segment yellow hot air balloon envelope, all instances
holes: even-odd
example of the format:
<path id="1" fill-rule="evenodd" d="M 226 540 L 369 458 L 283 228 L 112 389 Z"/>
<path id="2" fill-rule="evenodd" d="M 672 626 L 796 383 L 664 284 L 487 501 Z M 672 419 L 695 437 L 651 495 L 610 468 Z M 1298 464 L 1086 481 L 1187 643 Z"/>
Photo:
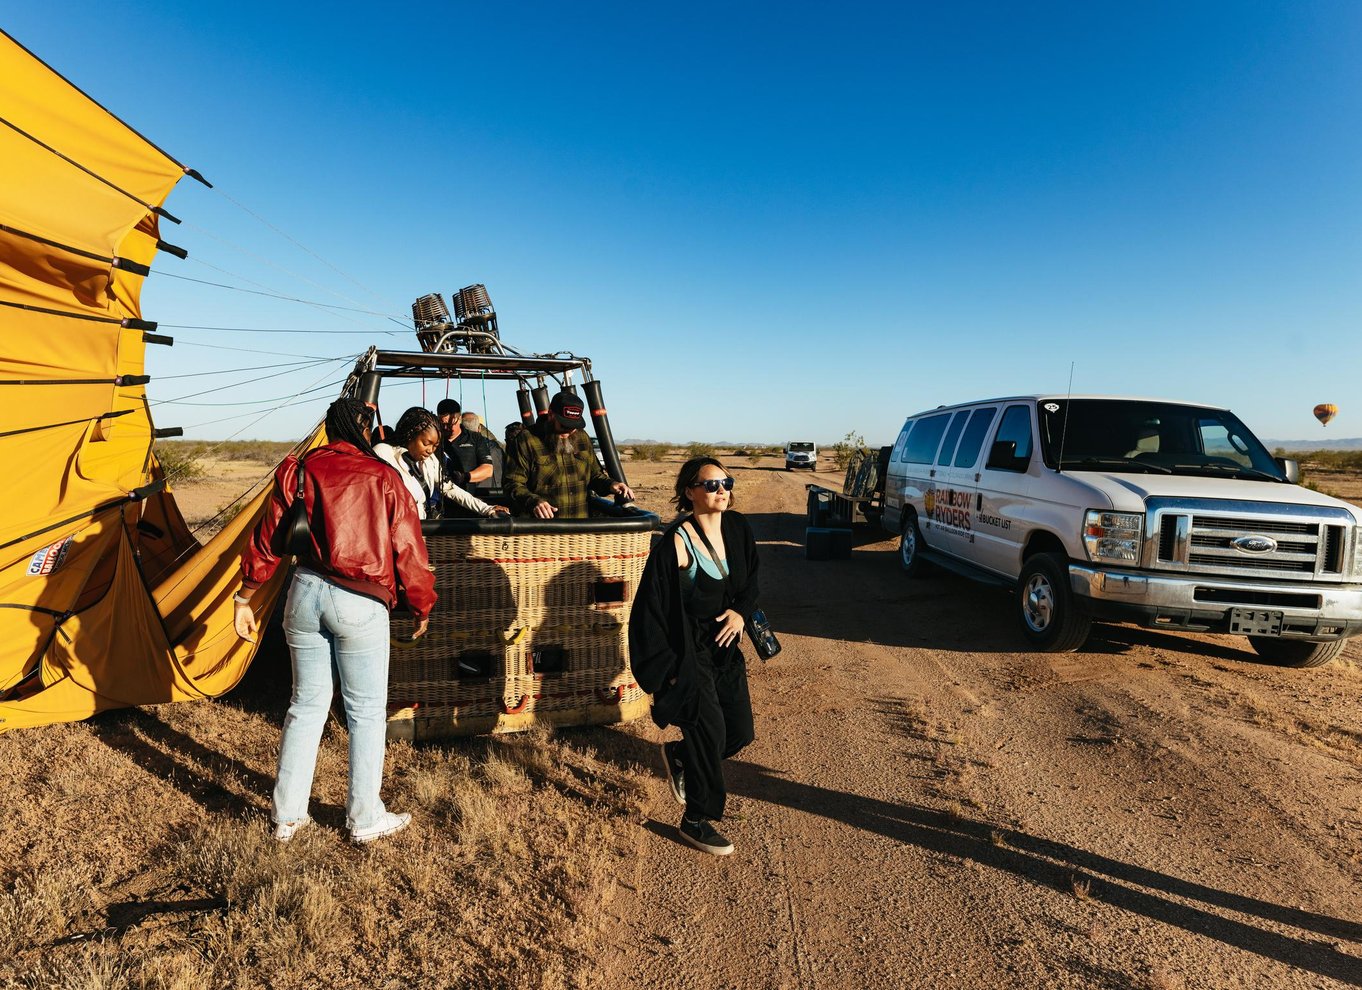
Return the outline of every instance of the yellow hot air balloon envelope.
<path id="1" fill-rule="evenodd" d="M 1322 403 L 1315 406 L 1313 410 L 1314 416 L 1320 421 L 1321 425 L 1326 426 L 1334 418 L 1338 411 L 1337 405 L 1330 403 Z"/>

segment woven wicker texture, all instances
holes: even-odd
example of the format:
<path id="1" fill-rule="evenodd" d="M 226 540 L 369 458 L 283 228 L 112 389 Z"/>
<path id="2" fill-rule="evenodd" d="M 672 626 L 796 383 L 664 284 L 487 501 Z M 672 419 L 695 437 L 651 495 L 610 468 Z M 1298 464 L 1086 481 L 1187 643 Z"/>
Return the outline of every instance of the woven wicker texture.
<path id="1" fill-rule="evenodd" d="M 426 539 L 440 597 L 427 635 L 414 644 L 395 643 L 390 668 L 389 736 L 417 739 L 526 729 L 539 720 L 563 724 L 607 723 L 636 717 L 646 711 L 646 697 L 634 681 L 627 658 L 627 617 L 650 547 L 650 533 L 585 533 L 433 536 Z"/>

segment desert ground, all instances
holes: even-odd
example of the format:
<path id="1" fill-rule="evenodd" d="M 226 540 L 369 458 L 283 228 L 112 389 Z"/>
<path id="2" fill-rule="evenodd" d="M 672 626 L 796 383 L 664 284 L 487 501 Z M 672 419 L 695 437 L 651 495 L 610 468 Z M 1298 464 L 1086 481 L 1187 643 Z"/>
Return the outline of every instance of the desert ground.
<path id="1" fill-rule="evenodd" d="M 703 857 L 676 838 L 677 813 L 655 754 L 663 735 L 648 722 L 418 745 L 390 744 L 385 796 L 391 808 L 415 812 L 413 828 L 366 849 L 344 841 L 345 733 L 327 729 L 312 810 L 319 823 L 282 847 L 268 835 L 268 791 L 290 676 L 277 628 L 244 683 L 225 699 L 103 714 L 83 723 L 1 734 L 0 981 L 15 987 L 187 987 L 912 988 L 1223 988 L 1362 987 L 1362 641 L 1332 665 L 1312 671 L 1267 667 L 1238 639 L 1102 625 L 1079 654 L 1027 653 L 1004 594 L 942 573 L 910 581 L 899 571 L 894 538 L 862 526 L 850 560 L 808 561 L 802 549 L 806 483 L 840 486 L 840 471 L 788 474 L 777 457 L 728 460 L 763 554 L 762 599 L 785 648 L 770 664 L 748 661 L 758 739 L 729 763 L 731 858 Z M 192 523 L 203 522 L 269 466 L 209 461 L 205 478 L 177 486 Z M 625 461 L 642 505 L 662 512 L 681 451 L 659 462 Z M 1359 501 L 1362 479 L 1313 473 L 1316 487 Z"/>

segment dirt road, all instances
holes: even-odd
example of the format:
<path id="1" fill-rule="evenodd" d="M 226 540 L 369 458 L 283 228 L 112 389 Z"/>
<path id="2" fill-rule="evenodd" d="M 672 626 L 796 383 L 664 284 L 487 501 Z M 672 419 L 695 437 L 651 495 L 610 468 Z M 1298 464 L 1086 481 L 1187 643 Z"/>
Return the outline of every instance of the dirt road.
<path id="1" fill-rule="evenodd" d="M 702 856 L 675 839 L 677 809 L 659 776 L 608 900 L 597 952 L 599 986 L 724 988 L 957 987 L 1213 988 L 1362 986 L 1362 653 L 1355 644 L 1341 662 L 1317 671 L 1282 670 L 1257 663 L 1243 641 L 1103 625 L 1082 653 L 1054 656 L 1024 652 L 1007 596 L 943 573 L 909 581 L 898 570 L 894 542 L 863 531 L 851 561 L 807 562 L 802 550 L 805 475 L 739 468 L 741 505 L 755 526 L 763 559 L 763 601 L 785 645 L 780 658 L 750 670 L 758 740 L 729 765 L 734 812 L 723 827 L 738 849 L 727 860 Z M 637 725 L 624 729 L 641 761 L 656 731 Z"/>

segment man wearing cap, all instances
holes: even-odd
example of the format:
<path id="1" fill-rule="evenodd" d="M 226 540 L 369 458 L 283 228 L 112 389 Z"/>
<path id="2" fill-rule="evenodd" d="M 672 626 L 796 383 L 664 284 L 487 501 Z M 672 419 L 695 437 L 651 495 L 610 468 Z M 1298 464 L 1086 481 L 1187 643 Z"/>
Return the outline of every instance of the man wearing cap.
<path id="1" fill-rule="evenodd" d="M 490 442 L 479 434 L 462 428 L 460 403 L 451 398 L 445 398 L 438 403 L 436 410 L 443 434 L 438 454 L 445 479 L 452 481 L 461 488 L 471 491 L 487 487 L 493 473 L 493 456 Z"/>
<path id="2" fill-rule="evenodd" d="M 504 480 L 506 492 L 515 511 L 542 519 L 586 518 L 588 514 L 588 495 L 593 492 L 600 495 L 614 494 L 630 502 L 635 494 L 626 484 L 611 479 L 602 469 L 593 452 L 589 437 L 585 432 L 583 399 L 571 392 L 561 391 L 553 398 L 548 414 L 516 435 L 508 449 Z"/>

